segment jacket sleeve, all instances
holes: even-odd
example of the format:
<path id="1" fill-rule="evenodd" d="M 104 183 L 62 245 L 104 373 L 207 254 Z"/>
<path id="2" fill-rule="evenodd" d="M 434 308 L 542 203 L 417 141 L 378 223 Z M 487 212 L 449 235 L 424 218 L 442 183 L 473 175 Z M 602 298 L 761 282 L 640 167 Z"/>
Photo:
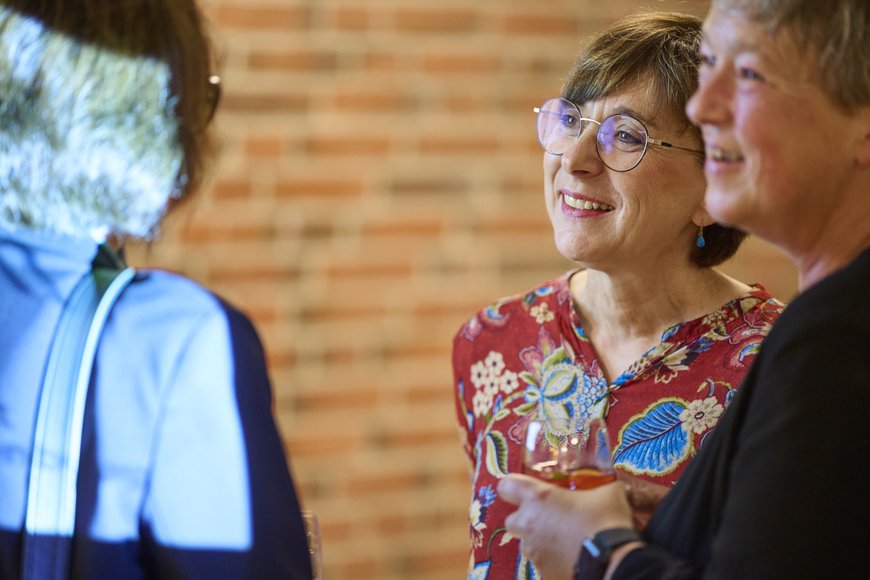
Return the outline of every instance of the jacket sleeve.
<path id="1" fill-rule="evenodd" d="M 222 304 L 224 309 L 205 314 L 191 330 L 161 409 L 148 490 L 142 513 L 143 560 L 149 576 L 164 578 L 271 578 L 308 579 L 312 575 L 299 503 L 271 411 L 271 390 L 260 343 L 251 322 L 232 308 Z"/>

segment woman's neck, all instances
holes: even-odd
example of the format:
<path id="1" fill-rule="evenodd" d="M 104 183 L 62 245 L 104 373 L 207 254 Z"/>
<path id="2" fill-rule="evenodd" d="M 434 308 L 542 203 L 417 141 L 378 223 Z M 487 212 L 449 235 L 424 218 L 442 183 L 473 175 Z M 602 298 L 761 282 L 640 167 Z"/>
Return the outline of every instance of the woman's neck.
<path id="1" fill-rule="evenodd" d="M 729 301 L 748 292 L 749 287 L 710 268 L 698 268 L 690 265 L 685 268 L 674 270 L 651 269 L 647 271 L 627 273 L 611 273 L 595 270 L 585 270 L 574 275 L 570 281 L 571 294 L 586 335 L 595 347 L 606 377 L 610 381 L 650 348 L 658 343 L 664 330 L 678 323 L 698 318 L 716 310 Z"/>

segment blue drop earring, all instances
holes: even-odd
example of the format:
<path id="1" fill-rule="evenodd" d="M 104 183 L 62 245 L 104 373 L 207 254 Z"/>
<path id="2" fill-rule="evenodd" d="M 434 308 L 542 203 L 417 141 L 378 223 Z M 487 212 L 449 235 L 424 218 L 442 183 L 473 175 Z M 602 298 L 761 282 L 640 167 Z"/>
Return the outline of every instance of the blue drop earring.
<path id="1" fill-rule="evenodd" d="M 703 233 L 703 226 L 699 226 L 699 230 L 695 243 L 696 247 L 700 248 L 704 248 L 706 244 L 706 242 Z"/>

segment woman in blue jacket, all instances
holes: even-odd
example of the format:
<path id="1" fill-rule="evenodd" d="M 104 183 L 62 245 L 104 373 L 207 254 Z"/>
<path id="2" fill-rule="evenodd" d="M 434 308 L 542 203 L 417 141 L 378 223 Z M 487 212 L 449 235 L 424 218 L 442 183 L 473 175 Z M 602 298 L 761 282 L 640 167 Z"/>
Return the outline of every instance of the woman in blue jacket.
<path id="1" fill-rule="evenodd" d="M 210 79 L 210 47 L 195 0 L 0 0 L 0 407 L 0 578 L 21 578 L 24 550 L 39 551 L 58 542 L 70 545 L 68 558 L 53 572 L 25 571 L 25 577 L 116 578 L 311 578 L 311 570 L 298 501 L 271 413 L 271 394 L 261 346 L 251 323 L 235 309 L 192 282 L 167 272 L 139 271 L 111 310 L 96 351 L 86 400 L 75 491 L 74 529 L 66 536 L 24 527 L 28 514 L 41 499 L 29 494 L 35 433 L 45 368 L 61 314 L 75 285 L 90 274 L 99 246 L 110 237 L 151 237 L 168 206 L 193 190 L 199 182 L 217 87 Z"/>

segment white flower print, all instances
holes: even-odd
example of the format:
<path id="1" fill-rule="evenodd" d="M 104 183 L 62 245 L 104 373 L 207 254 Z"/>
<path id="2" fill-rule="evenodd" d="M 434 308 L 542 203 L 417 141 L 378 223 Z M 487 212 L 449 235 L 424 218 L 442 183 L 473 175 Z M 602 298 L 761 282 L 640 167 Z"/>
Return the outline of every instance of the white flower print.
<path id="1" fill-rule="evenodd" d="M 506 371 L 501 377 L 501 391 L 506 394 L 509 394 L 516 390 L 519 386 L 519 382 L 517 373 L 510 371 Z"/>
<path id="2" fill-rule="evenodd" d="M 702 400 L 700 399 L 690 402 L 686 408 L 680 413 L 679 418 L 681 420 L 683 429 L 687 432 L 692 432 L 699 434 L 713 427 L 717 422 L 725 408 L 719 403 L 715 397 L 708 397 Z"/>
<path id="3" fill-rule="evenodd" d="M 492 398 L 488 396 L 484 390 L 479 390 L 475 392 L 472 400 L 473 406 L 473 410 L 475 417 L 481 417 L 487 414 L 492 407 L 493 402 Z"/>
<path id="4" fill-rule="evenodd" d="M 487 382 L 483 390 L 487 397 L 492 401 L 499 391 L 500 385 L 500 381 L 496 380 L 492 380 Z"/>
<path id="5" fill-rule="evenodd" d="M 547 303 L 544 302 L 540 304 L 532 307 L 529 312 L 532 317 L 534 317 L 536 322 L 540 324 L 551 321 L 555 318 L 555 314 L 551 311 L 550 311 Z"/>
<path id="6" fill-rule="evenodd" d="M 515 537 L 511 533 L 506 531 L 502 536 L 501 541 L 500 539 L 499 545 L 502 546 L 515 539 Z"/>
<path id="7" fill-rule="evenodd" d="M 494 375 L 499 375 L 504 369 L 505 365 L 503 355 L 498 352 L 491 351 L 487 356 L 483 364 Z"/>
<path id="8" fill-rule="evenodd" d="M 469 518 L 472 528 L 477 531 L 481 531 L 487 526 L 482 520 L 482 506 L 479 499 L 475 498 L 470 505 Z"/>
<path id="9" fill-rule="evenodd" d="M 473 365 L 470 370 L 470 377 L 473 385 L 479 389 L 486 381 L 491 374 L 490 369 L 481 360 Z"/>
<path id="10" fill-rule="evenodd" d="M 474 414 L 477 418 L 486 415 L 493 407 L 496 398 L 500 392 L 509 394 L 519 387 L 518 373 L 505 369 L 503 355 L 498 352 L 491 351 L 484 360 L 474 363 L 470 369 L 471 381 L 476 390 L 472 400 Z"/>

